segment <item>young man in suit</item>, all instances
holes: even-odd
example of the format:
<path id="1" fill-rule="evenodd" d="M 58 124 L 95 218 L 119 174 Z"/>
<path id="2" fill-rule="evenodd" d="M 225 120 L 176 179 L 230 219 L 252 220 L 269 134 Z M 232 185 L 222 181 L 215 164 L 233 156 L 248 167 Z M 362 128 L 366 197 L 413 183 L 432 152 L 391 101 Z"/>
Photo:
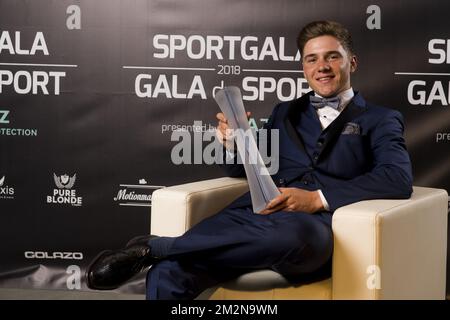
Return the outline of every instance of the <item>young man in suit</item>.
<path id="1" fill-rule="evenodd" d="M 313 91 L 291 102 L 282 103 L 276 106 L 266 126 L 268 130 L 279 129 L 279 171 L 272 176 L 275 182 L 282 181 L 281 194 L 270 202 L 261 214 L 252 213 L 250 193 L 244 195 L 217 214 L 200 222 L 180 237 L 141 236 L 130 241 L 124 249 L 104 252 L 92 262 L 87 274 L 89 288 L 98 289 L 115 289 L 147 266 L 152 265 L 147 277 L 147 299 L 192 299 L 207 288 L 250 271 L 260 269 L 272 269 L 292 281 L 307 281 L 319 275 L 329 276 L 333 244 L 331 222 L 332 214 L 337 208 L 358 201 L 379 198 L 408 198 L 412 191 L 411 165 L 403 137 L 403 121 L 399 112 L 370 104 L 359 93 L 352 90 L 350 76 L 356 70 L 357 64 L 348 30 L 338 23 L 329 21 L 317 21 L 304 26 L 298 37 L 298 44 L 302 58 L 304 75 Z M 221 112 L 218 116 L 218 135 L 226 144 L 228 124 Z M 245 176 L 243 165 L 226 164 L 225 169 L 230 176 Z"/>

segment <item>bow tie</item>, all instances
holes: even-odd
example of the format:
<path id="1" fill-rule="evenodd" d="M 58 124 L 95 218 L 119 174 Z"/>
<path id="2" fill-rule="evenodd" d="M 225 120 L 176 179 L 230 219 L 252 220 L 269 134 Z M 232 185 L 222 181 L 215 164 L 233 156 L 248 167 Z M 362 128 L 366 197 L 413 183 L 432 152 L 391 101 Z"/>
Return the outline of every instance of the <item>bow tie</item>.
<path id="1" fill-rule="evenodd" d="M 322 98 L 317 96 L 311 95 L 310 98 L 310 102 L 316 110 L 324 107 L 327 106 L 334 108 L 336 110 L 340 111 L 339 108 L 340 102 L 340 98 L 336 96 L 337 97 L 327 98 Z"/>

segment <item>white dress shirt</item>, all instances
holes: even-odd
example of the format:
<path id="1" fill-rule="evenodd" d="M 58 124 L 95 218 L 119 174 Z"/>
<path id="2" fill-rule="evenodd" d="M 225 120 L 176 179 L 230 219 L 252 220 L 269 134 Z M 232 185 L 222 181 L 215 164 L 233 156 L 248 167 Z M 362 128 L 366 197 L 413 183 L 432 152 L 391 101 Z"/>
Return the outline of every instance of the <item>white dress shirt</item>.
<path id="1" fill-rule="evenodd" d="M 338 110 L 328 106 L 321 108 L 316 110 L 320 121 L 322 125 L 322 129 L 324 129 L 330 125 L 339 115 L 345 108 L 352 99 L 354 95 L 352 88 L 350 88 L 337 95 L 340 99 L 340 104 Z M 319 95 L 315 94 L 315 96 L 323 98 Z"/>
<path id="2" fill-rule="evenodd" d="M 328 106 L 323 107 L 316 110 L 318 117 L 323 129 L 327 128 L 339 115 L 345 108 L 350 102 L 354 95 L 353 89 L 350 88 L 338 94 L 340 101 L 338 110 Z M 321 190 L 319 188 L 318 192 L 323 204 L 324 208 L 328 211 L 329 209 L 329 205 Z M 323 98 L 319 95 L 315 94 L 317 96 Z"/>

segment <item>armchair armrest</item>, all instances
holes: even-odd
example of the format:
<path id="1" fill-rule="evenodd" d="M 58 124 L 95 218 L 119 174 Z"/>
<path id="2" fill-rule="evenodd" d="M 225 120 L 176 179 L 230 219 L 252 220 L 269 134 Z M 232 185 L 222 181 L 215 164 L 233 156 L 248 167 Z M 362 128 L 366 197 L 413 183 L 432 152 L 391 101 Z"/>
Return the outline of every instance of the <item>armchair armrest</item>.
<path id="1" fill-rule="evenodd" d="M 208 217 L 216 213 L 225 207 L 238 197 L 248 191 L 248 184 L 246 180 L 242 178 L 230 178 L 226 177 L 173 186 L 156 190 L 152 195 L 151 234 L 166 236 L 177 236 L 182 234 L 195 224 Z"/>
<path id="2" fill-rule="evenodd" d="M 376 200 L 364 201 L 345 206 L 335 211 L 332 224 L 335 242 L 333 259 L 332 292 L 333 299 L 445 299 L 446 276 L 447 210 L 448 196 L 446 190 L 415 187 L 411 198 L 406 200 Z"/>

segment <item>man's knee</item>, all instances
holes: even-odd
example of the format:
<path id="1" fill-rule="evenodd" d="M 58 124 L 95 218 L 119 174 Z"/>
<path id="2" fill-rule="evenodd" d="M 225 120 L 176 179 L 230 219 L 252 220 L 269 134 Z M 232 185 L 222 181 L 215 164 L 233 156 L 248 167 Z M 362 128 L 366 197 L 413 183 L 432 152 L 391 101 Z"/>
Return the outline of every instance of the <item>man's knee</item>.
<path id="1" fill-rule="evenodd" d="M 326 226 L 318 224 L 303 224 L 299 227 L 294 227 L 288 232 L 286 231 L 284 236 L 280 235 L 284 240 L 282 242 L 284 246 L 283 250 L 284 254 L 280 260 L 273 265 L 273 269 L 281 274 L 296 273 L 302 274 L 312 272 L 323 266 L 331 258 L 333 250 L 333 238 L 331 230 Z"/>
<path id="2" fill-rule="evenodd" d="M 306 244 L 303 247 L 292 250 L 285 256 L 274 264 L 272 267 L 273 270 L 285 276 L 298 276 L 312 273 L 322 268 L 331 259 L 332 253 L 332 243 L 324 243 L 320 246 L 316 245 Z"/>
<path id="3" fill-rule="evenodd" d="M 306 218 L 286 222 L 275 226 L 272 230 L 268 230 L 263 240 L 269 245 L 275 246 L 279 250 L 289 252 L 297 249 L 297 251 L 308 245 L 314 247 L 313 249 L 321 250 L 316 246 L 327 246 L 332 238 L 332 233 L 330 228 L 319 222 L 309 217 L 304 217 Z"/>

